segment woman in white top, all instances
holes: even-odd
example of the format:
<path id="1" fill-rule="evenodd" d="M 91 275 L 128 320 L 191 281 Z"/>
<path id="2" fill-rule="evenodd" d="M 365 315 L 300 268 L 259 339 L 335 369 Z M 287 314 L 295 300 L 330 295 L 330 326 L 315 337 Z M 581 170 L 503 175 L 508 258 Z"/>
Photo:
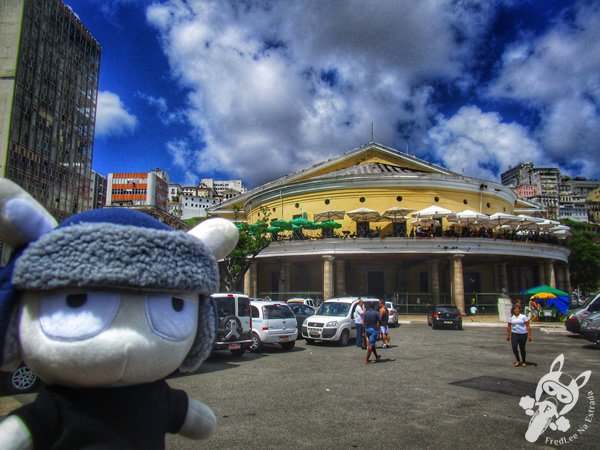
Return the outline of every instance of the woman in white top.
<path id="1" fill-rule="evenodd" d="M 522 313 L 522 309 L 521 305 L 515 305 L 513 309 L 513 314 L 508 322 L 506 340 L 511 342 L 513 352 L 516 358 L 514 365 L 516 367 L 527 367 L 526 358 L 526 351 L 525 349 L 527 340 L 531 343 L 532 337 L 531 330 L 528 317 Z"/>

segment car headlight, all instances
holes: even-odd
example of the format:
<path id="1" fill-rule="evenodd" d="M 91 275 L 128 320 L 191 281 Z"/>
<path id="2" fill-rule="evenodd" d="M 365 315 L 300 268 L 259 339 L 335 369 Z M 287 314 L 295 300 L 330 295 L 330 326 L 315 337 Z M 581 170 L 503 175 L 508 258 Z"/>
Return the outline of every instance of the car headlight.
<path id="1" fill-rule="evenodd" d="M 571 319 L 575 317 L 575 314 L 572 314 L 568 316 L 568 319 Z"/>
<path id="2" fill-rule="evenodd" d="M 327 323 L 326 322 L 326 327 L 336 327 L 338 323 L 338 321 L 331 321 Z"/>

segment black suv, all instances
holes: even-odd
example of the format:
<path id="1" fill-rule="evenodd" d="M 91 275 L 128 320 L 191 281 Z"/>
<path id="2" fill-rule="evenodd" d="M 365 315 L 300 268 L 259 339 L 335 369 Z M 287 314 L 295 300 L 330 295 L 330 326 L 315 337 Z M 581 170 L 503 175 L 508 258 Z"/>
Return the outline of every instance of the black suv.
<path id="1" fill-rule="evenodd" d="M 235 356 L 242 356 L 252 343 L 251 334 L 252 327 L 250 309 L 250 300 L 246 295 L 235 293 L 217 293 L 210 296 L 215 304 L 218 317 L 217 334 L 214 349 L 219 350 L 227 349 Z"/>
<path id="2" fill-rule="evenodd" d="M 449 327 L 461 330 L 462 328 L 462 315 L 456 306 L 451 304 L 441 304 L 439 305 L 435 305 L 431 307 L 428 313 L 428 324 L 434 329 L 442 327 Z"/>

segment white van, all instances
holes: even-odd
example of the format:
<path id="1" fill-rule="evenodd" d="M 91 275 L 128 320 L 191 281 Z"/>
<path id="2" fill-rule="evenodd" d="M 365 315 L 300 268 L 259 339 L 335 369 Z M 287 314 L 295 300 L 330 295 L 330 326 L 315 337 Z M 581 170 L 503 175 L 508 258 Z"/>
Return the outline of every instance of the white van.
<path id="1" fill-rule="evenodd" d="M 270 301 L 253 301 L 250 302 L 252 319 L 252 343 L 250 347 L 250 351 L 255 352 L 260 352 L 263 348 L 264 344 L 278 344 L 285 350 L 290 350 L 294 347 L 298 334 L 296 317 L 286 302 Z"/>
<path id="2" fill-rule="evenodd" d="M 348 345 L 350 339 L 356 339 L 356 327 L 354 319 L 354 311 L 358 303 L 359 298 L 363 299 L 365 303 L 369 303 L 370 307 L 378 309 L 379 301 L 377 298 L 365 297 L 342 297 L 330 299 L 324 302 L 319 308 L 314 315 L 307 318 L 303 323 L 301 333 L 309 345 L 317 340 L 322 341 L 333 341 L 338 343 L 343 346 Z"/>

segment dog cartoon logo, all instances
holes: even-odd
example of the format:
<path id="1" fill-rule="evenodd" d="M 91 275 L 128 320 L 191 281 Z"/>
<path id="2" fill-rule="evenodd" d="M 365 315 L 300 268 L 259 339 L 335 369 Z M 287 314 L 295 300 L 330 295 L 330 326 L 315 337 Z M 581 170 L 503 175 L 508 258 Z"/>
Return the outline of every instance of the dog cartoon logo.
<path id="1" fill-rule="evenodd" d="M 549 426 L 551 430 L 568 431 L 571 426 L 569 421 L 565 416 L 577 404 L 580 389 L 587 383 L 591 375 L 591 370 L 583 372 L 574 380 L 568 373 L 561 372 L 564 362 L 564 355 L 560 354 L 553 362 L 549 372 L 541 378 L 538 382 L 534 399 L 529 396 L 522 397 L 519 404 L 531 418 L 525 437 L 530 442 L 535 442 Z"/>

